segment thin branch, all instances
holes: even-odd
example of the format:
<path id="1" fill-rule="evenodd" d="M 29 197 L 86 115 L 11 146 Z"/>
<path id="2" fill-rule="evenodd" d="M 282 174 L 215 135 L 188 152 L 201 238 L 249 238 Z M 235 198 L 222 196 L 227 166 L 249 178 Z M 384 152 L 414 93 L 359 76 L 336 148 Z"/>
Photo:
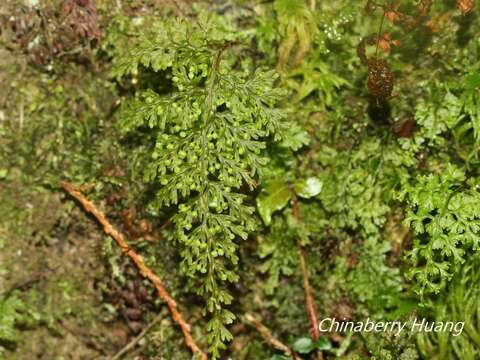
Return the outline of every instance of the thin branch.
<path id="1" fill-rule="evenodd" d="M 304 250 L 300 242 L 298 245 L 300 261 L 300 265 L 303 278 L 303 284 L 305 295 L 306 306 L 307 314 L 309 319 L 311 330 L 311 334 L 314 341 L 317 341 L 321 336 L 321 334 L 318 326 L 319 322 L 311 287 L 309 281 L 309 275 L 306 263 Z M 301 221 L 301 215 L 296 194 L 292 190 L 292 212 L 294 217 L 297 221 Z M 317 359 L 323 359 L 322 351 L 317 351 Z"/>
<path id="2" fill-rule="evenodd" d="M 155 317 L 153 321 L 148 324 L 142 331 L 142 332 L 126 345 L 112 357 L 111 358 L 110 360 L 117 360 L 121 358 L 129 351 L 134 348 L 137 343 L 147 334 L 149 330 L 153 327 L 163 318 L 163 314 L 160 313 Z"/>
<path id="3" fill-rule="evenodd" d="M 75 337 L 85 345 L 90 348 L 102 354 L 102 356 L 106 355 L 106 352 L 103 346 L 96 341 L 91 334 L 86 333 L 82 330 L 76 327 L 69 324 L 65 321 L 62 321 L 61 324 L 65 330 Z"/>
<path id="4" fill-rule="evenodd" d="M 0 291 L 0 297 L 8 297 L 13 291 L 17 290 L 24 291 L 28 289 L 41 280 L 45 277 L 45 273 L 44 272 L 40 272 L 38 273 L 34 273 L 30 278 L 20 282 L 13 284 L 9 289 L 4 291 Z"/>
<path id="5" fill-rule="evenodd" d="M 244 315 L 244 319 L 259 332 L 262 337 L 273 347 L 278 350 L 284 353 L 292 356 L 294 360 L 303 360 L 295 351 L 273 336 L 269 328 L 268 328 L 255 318 L 251 313 L 247 313 Z"/>
<path id="6" fill-rule="evenodd" d="M 306 264 L 304 251 L 302 247 L 299 248 L 300 261 L 300 265 L 303 277 L 303 283 L 305 294 L 306 306 L 308 315 L 310 322 L 313 340 L 318 340 L 321 336 L 318 325 L 319 323 L 315 303 L 313 298 L 312 291 L 311 287 L 309 283 L 309 277 L 308 270 Z"/>
<path id="7" fill-rule="evenodd" d="M 375 52 L 375 58 L 377 58 L 379 44 L 381 32 L 383 27 L 385 16 L 385 10 L 384 10 L 380 24 L 377 36 L 377 40 Z"/>
<path id="8" fill-rule="evenodd" d="M 172 315 L 173 320 L 179 325 L 183 333 L 187 347 L 189 347 L 194 354 L 198 354 L 201 360 L 207 360 L 207 356 L 198 346 L 192 337 L 189 326 L 178 309 L 175 301 L 164 287 L 161 279 L 147 267 L 141 255 L 140 255 L 130 248 L 123 235 L 110 224 L 103 212 L 102 212 L 77 189 L 71 184 L 67 182 L 62 182 L 61 185 L 70 195 L 80 202 L 84 210 L 92 214 L 103 227 L 105 233 L 113 238 L 117 243 L 125 254 L 131 258 L 142 275 L 153 283 L 157 290 L 159 297 L 166 302 L 169 309 Z"/>

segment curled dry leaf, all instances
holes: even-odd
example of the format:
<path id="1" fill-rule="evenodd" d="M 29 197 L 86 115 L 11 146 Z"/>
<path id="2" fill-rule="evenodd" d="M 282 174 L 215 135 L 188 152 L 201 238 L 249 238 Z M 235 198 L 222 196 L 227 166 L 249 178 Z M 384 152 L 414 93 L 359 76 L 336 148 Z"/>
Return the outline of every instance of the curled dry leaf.
<path id="1" fill-rule="evenodd" d="M 392 3 L 388 3 L 383 6 L 385 18 L 391 22 L 393 24 L 394 24 L 401 21 L 404 14 L 398 11 L 400 4 L 396 2 L 390 2 Z"/>
<path id="2" fill-rule="evenodd" d="M 377 36 L 375 35 L 372 35 L 365 37 L 361 40 L 357 46 L 357 54 L 362 63 L 362 64 L 367 65 L 368 63 L 368 59 L 366 53 L 366 45 L 375 45 L 377 41 Z"/>
<path id="3" fill-rule="evenodd" d="M 390 47 L 390 42 L 386 39 L 382 37 L 378 39 L 378 47 L 383 51 L 386 53 L 390 52 L 391 46 Z"/>
<path id="4" fill-rule="evenodd" d="M 393 24 L 401 20 L 400 16 L 397 11 L 390 10 L 385 12 L 385 18 L 391 22 Z"/>
<path id="5" fill-rule="evenodd" d="M 407 119 L 400 123 L 398 127 L 395 132 L 397 137 L 400 138 L 411 138 L 414 132 L 416 124 L 415 120 L 412 118 L 407 118 Z"/>
<path id="6" fill-rule="evenodd" d="M 389 2 L 383 6 L 385 18 L 393 25 L 398 25 L 404 28 L 408 29 L 412 29 L 421 25 L 428 16 L 433 0 L 420 0 L 417 5 L 416 9 L 416 13 L 412 14 L 408 14 L 399 10 L 400 2 Z"/>
<path id="7" fill-rule="evenodd" d="M 390 38 L 390 33 L 384 33 L 378 40 L 378 47 L 383 51 L 387 53 L 389 53 L 391 49 L 391 46 L 399 46 L 401 41 L 396 39 L 394 40 Z"/>
<path id="8" fill-rule="evenodd" d="M 357 52 L 357 56 L 358 56 L 362 64 L 367 64 L 366 50 L 365 45 L 365 41 L 363 40 L 358 43 L 356 51 Z"/>
<path id="9" fill-rule="evenodd" d="M 475 4 L 475 0 L 458 0 L 456 1 L 458 9 L 464 14 L 466 14 L 468 13 L 474 8 Z"/>
<path id="10" fill-rule="evenodd" d="M 425 17 L 428 16 L 433 0 L 421 0 L 417 6 L 419 13 L 421 17 Z"/>
<path id="11" fill-rule="evenodd" d="M 390 98 L 393 90 L 394 82 L 394 77 L 388 65 L 384 60 L 378 59 L 368 59 L 368 88 L 369 92 L 373 97 L 377 99 L 386 100 Z"/>

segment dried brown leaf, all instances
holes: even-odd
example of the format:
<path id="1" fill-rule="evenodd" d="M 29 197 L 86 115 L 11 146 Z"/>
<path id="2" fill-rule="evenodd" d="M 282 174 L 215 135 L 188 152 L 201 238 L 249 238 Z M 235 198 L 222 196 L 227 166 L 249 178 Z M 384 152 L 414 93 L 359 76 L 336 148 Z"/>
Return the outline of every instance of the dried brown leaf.
<path id="1" fill-rule="evenodd" d="M 385 17 L 393 24 L 400 21 L 401 18 L 398 12 L 393 10 L 391 10 L 385 12 Z"/>
<path id="2" fill-rule="evenodd" d="M 420 16 L 424 17 L 428 16 L 433 0 L 421 0 L 417 7 L 419 11 L 420 15 Z"/>
<path id="3" fill-rule="evenodd" d="M 368 60 L 368 88 L 369 92 L 374 98 L 384 100 L 388 100 L 391 96 L 393 90 L 394 82 L 394 77 L 387 63 L 383 60 L 374 58 Z"/>
<path id="4" fill-rule="evenodd" d="M 475 0 L 458 0 L 456 1 L 458 9 L 464 14 L 466 14 L 472 10 L 474 8 L 475 4 Z"/>

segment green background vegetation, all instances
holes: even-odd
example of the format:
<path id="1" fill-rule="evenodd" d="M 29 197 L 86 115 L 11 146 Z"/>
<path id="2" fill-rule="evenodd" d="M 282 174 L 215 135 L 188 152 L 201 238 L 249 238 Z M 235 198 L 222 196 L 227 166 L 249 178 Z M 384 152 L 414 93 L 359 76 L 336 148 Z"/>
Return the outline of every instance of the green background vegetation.
<path id="1" fill-rule="evenodd" d="M 478 295 L 480 232 L 480 25 L 474 1 L 294 1 L 211 1 L 10 0 L 1 4 L 0 95 L 0 359 L 95 359 L 114 355 L 160 314 L 161 318 L 124 358 L 188 359 L 192 357 L 164 304 L 102 229 L 60 189 L 62 179 L 82 187 L 162 279 L 192 327 L 192 335 L 212 358 L 253 359 L 290 359 L 267 342 L 246 319 L 250 314 L 272 330 L 273 335 L 306 359 L 480 359 L 480 299 Z M 356 321 L 368 319 L 410 321 L 416 316 L 433 321 L 465 321 L 465 331 L 457 338 L 445 333 L 323 334 L 319 342 L 311 339 L 301 267 L 303 253 L 319 318 L 333 317 Z"/>

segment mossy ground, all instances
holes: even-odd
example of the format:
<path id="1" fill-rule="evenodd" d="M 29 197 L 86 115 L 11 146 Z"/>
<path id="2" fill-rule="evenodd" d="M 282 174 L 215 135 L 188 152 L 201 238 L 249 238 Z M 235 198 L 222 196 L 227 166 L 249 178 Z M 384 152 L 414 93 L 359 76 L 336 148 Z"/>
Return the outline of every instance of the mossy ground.
<path id="1" fill-rule="evenodd" d="M 195 282 L 181 275 L 179 244 L 172 241 L 170 215 L 176 211 L 175 206 L 154 210 L 148 206 L 158 184 L 146 184 L 130 165 L 144 154 L 149 132 L 145 127 L 125 138 L 119 134 L 119 107 L 141 90 L 157 86 L 163 95 L 173 83 L 145 66 L 121 78 L 112 76 L 112 68 L 130 55 L 134 42 L 140 43 L 152 24 L 162 24 L 163 15 L 179 15 L 193 4 L 179 0 L 96 0 L 99 17 L 81 12 L 68 29 L 62 25 L 63 0 L 10 0 L 0 3 L 0 221 L 0 359 L 98 359 L 112 357 L 160 315 L 161 319 L 124 358 L 183 360 L 192 358 L 164 303 L 158 300 L 152 287 L 90 216 L 58 186 L 61 179 L 84 186 L 85 192 L 162 279 L 191 325 L 193 337 L 206 349 L 204 299 L 194 294 Z M 435 2 L 446 17 L 432 16 L 432 30 L 417 39 L 407 38 L 390 57 L 397 80 L 393 100 L 381 108 L 369 106 L 365 84 L 367 71 L 356 62 L 356 46 L 362 34 L 376 30 L 375 17 L 363 13 L 364 1 L 311 2 L 322 22 L 308 55 L 304 53 L 303 65 L 281 80 L 292 96 L 281 107 L 293 107 L 291 124 L 305 126 L 311 142 L 295 154 L 274 148 L 270 172 L 280 178 L 324 175 L 325 180 L 320 198 L 300 200 L 305 228 L 294 221 L 288 199 L 273 218 L 271 226 L 261 227 L 238 247 L 240 281 L 228 287 L 235 300 L 230 308 L 238 317 L 229 329 L 235 337 L 222 356 L 233 360 L 285 359 L 242 319 L 246 312 L 253 313 L 290 347 L 297 339 L 310 337 L 302 275 L 298 265 L 297 234 L 305 234 L 311 285 L 319 317 L 408 316 L 417 312 L 431 318 L 455 314 L 457 306 L 463 308 L 474 324 L 479 302 L 466 291 L 478 279 L 478 264 L 464 266 L 465 279 L 454 278 L 452 295 L 448 288 L 423 309 L 417 309 L 418 299 L 411 289 L 412 281 L 402 276 L 410 265 L 403 257 L 412 246 L 414 233 L 403 224 L 405 205 L 383 206 L 389 202 L 379 195 L 400 175 L 408 177 L 428 171 L 443 172 L 442 163 L 466 161 L 474 180 L 478 175 L 478 142 L 472 148 L 471 137 L 451 147 L 452 136 L 442 122 L 415 123 L 417 101 L 435 99 L 431 74 L 458 72 L 463 60 L 472 73 L 479 68 L 469 58 L 478 55 L 473 44 L 476 14 L 459 14 L 453 1 Z M 457 339 L 463 353 L 434 335 L 414 338 L 331 334 L 325 358 L 362 359 L 377 354 L 377 358 L 426 359 L 442 350 L 441 358 L 477 359 L 479 341 L 477 321 L 471 331 L 473 341 L 466 336 Z M 210 13 L 233 18 L 239 29 L 254 33 L 251 48 L 237 66 L 248 69 L 256 62 L 280 70 L 275 58 L 282 52 L 282 39 L 294 39 L 281 32 L 293 18 L 283 17 L 274 4 L 296 5 L 295 1 L 255 2 L 226 0 L 202 3 Z M 423 138 L 414 159 L 398 143 L 424 131 L 441 143 L 426 146 Z M 250 199 L 252 206 L 265 185 L 260 184 Z M 378 237 L 378 243 L 361 233 L 363 227 Z M 342 33 L 336 38 L 328 30 L 330 25 Z M 291 47 L 283 54 L 295 64 Z M 347 12 L 340 20 L 335 6 Z M 88 6 L 94 0 L 77 0 Z M 87 31 L 77 28 L 85 22 Z M 314 359 L 313 352 L 303 358 Z"/>

